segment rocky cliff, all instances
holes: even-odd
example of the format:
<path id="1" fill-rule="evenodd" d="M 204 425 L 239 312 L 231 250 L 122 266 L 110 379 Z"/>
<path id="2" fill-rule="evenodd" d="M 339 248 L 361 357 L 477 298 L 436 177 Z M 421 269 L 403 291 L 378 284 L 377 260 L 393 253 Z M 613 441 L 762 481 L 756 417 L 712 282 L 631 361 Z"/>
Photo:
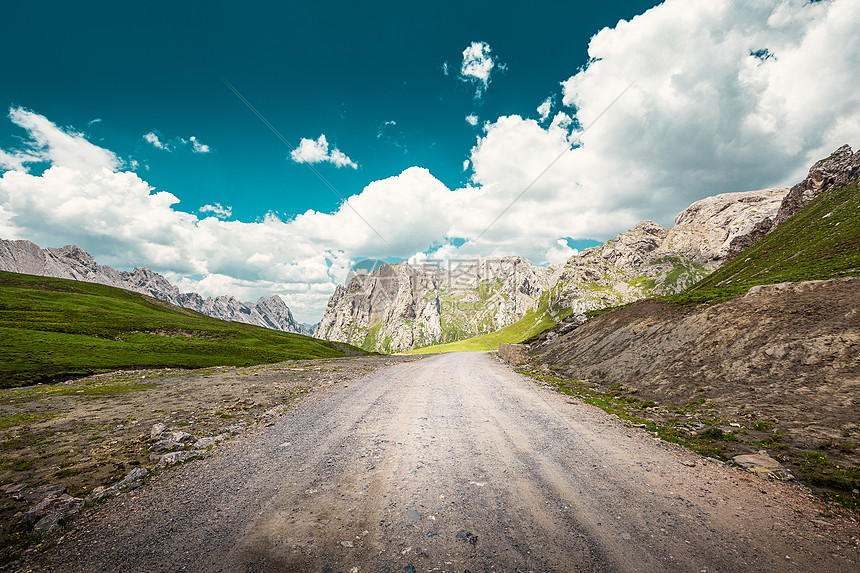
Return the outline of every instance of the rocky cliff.
<path id="1" fill-rule="evenodd" d="M 393 352 L 467 337 L 478 333 L 494 331 L 515 321 L 535 306 L 539 297 L 549 285 L 550 270 L 533 266 L 521 257 L 466 260 L 450 270 L 434 265 L 411 266 L 407 263 L 387 264 L 368 274 L 356 275 L 346 286 L 338 286 L 328 303 L 323 319 L 315 332 L 315 337 L 355 344 L 370 350 Z"/>
<path id="2" fill-rule="evenodd" d="M 260 298 L 256 303 L 242 302 L 228 295 L 205 299 L 196 293 L 182 293 L 161 275 L 146 268 L 135 268 L 130 272 L 117 270 L 109 266 L 99 265 L 93 256 L 76 246 L 42 249 L 32 242 L 20 240 L 12 241 L 0 239 L 0 270 L 35 275 L 69 279 L 102 284 L 142 293 L 157 299 L 219 319 L 256 325 L 280 331 L 311 335 L 312 331 L 306 326 L 297 322 L 293 317 L 290 310 L 280 297 Z"/>
<path id="3" fill-rule="evenodd" d="M 390 352 L 458 340 L 500 329 L 522 318 L 528 312 L 539 308 L 558 318 L 563 314 L 576 313 L 632 302 L 648 296 L 675 293 L 700 280 L 727 259 L 732 240 L 751 231 L 760 221 L 774 217 L 789 188 L 723 194 L 696 202 L 677 216 L 674 227 L 665 228 L 649 220 L 599 246 L 584 250 L 558 267 L 537 267 L 521 257 L 474 259 L 447 270 L 430 264 L 414 268 L 408 264 L 386 265 L 371 273 L 354 277 L 347 285 L 338 287 L 314 336 L 349 343 L 371 350 Z"/>
<path id="4" fill-rule="evenodd" d="M 569 259 L 555 277 L 549 307 L 582 312 L 624 304 L 652 296 L 674 294 L 692 285 L 721 265 L 729 258 L 733 241 L 749 233 L 763 221 L 774 217 L 789 189 L 777 188 L 755 191 L 721 194 L 698 201 L 677 215 L 673 227 L 665 228 L 651 221 L 642 221 L 632 229 L 601 245 L 587 249 Z"/>
<path id="5" fill-rule="evenodd" d="M 835 151 L 829 156 L 813 164 L 804 180 L 790 188 L 775 215 L 761 220 L 747 233 L 734 238 L 729 247 L 729 258 L 732 258 L 765 236 L 814 199 L 830 189 L 841 187 L 860 179 L 860 153 L 853 153 L 851 147 L 846 144 Z"/>

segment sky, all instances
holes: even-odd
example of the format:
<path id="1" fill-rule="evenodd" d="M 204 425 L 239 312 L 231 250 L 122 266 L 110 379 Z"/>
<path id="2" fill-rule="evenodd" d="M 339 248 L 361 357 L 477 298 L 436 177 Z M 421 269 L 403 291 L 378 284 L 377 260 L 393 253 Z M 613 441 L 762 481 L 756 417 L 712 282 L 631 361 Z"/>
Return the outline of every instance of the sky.
<path id="1" fill-rule="evenodd" d="M 667 226 L 691 202 L 718 193 L 790 185 L 801 179 L 810 165 L 845 143 L 860 146 L 860 3 L 853 0 L 669 0 L 665 2 L 415 3 L 166 2 L 74 4 L 36 0 L 5 5 L 0 101 L 0 238 L 30 240 L 45 248 L 77 243 L 103 263 L 125 270 L 144 265 L 164 275 L 183 290 L 250 300 L 278 293 L 302 322 L 317 323 L 333 290 L 361 259 L 433 261 L 516 254 L 542 265 L 561 263 L 578 250 L 606 240 L 647 218 Z"/>

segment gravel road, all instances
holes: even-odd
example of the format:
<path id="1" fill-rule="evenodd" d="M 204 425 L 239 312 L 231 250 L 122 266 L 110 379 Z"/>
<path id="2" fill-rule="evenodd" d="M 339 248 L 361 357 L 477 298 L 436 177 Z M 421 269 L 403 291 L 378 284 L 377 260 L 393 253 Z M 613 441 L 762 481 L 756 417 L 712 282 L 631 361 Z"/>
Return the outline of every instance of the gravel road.
<path id="1" fill-rule="evenodd" d="M 104 571 L 281 571 L 285 572 L 482 571 L 860 571 L 859 526 L 849 517 L 829 516 L 800 486 L 772 483 L 657 440 L 643 429 L 628 428 L 604 412 L 543 389 L 486 354 L 460 352 L 392 366 L 319 393 L 275 423 L 218 447 L 210 458 L 169 470 L 139 489 L 91 510 L 57 546 L 21 565 L 21 570 Z"/>

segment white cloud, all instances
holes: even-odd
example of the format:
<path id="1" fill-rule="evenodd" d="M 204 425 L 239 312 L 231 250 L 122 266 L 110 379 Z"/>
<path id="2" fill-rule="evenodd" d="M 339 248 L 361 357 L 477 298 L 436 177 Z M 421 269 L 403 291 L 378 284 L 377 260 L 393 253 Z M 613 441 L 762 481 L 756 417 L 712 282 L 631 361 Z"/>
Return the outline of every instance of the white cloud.
<path id="1" fill-rule="evenodd" d="M 483 96 L 491 80 L 491 74 L 494 68 L 501 70 L 505 70 L 505 65 L 500 63 L 491 55 L 492 49 L 486 42 L 472 42 L 463 52 L 463 58 L 459 76 L 461 80 L 473 83 L 476 87 L 475 97 L 478 99 Z"/>
<path id="2" fill-rule="evenodd" d="M 448 76 L 450 72 L 449 69 L 449 64 L 446 60 L 442 65 L 442 67 L 443 75 Z"/>
<path id="3" fill-rule="evenodd" d="M 608 192 L 621 202 L 631 195 L 629 188 L 647 186 L 651 193 L 641 199 L 640 213 L 654 216 L 682 207 L 694 199 L 718 192 L 751 189 L 798 180 L 815 160 L 855 138 L 860 131 L 860 40 L 855 28 L 860 19 L 860 3 L 847 0 L 814 3 L 791 0 L 762 3 L 725 0 L 703 3 L 692 0 L 670 0 L 642 15 L 595 34 L 589 46 L 590 65 L 563 83 L 564 104 L 574 106 L 580 125 L 589 125 L 619 93 L 635 80 L 635 85 L 582 138 L 582 149 L 599 160 L 589 171 L 611 170 L 628 175 Z M 775 55 L 763 61 L 751 54 L 764 49 Z"/>
<path id="4" fill-rule="evenodd" d="M 549 264 L 561 264 L 567 261 L 572 256 L 576 255 L 579 251 L 569 246 L 566 239 L 559 239 L 554 246 L 548 249 L 545 253 L 545 258 Z"/>
<path id="5" fill-rule="evenodd" d="M 321 134 L 317 140 L 302 138 L 298 147 L 291 152 L 291 158 L 297 163 L 307 163 L 311 164 L 325 162 L 331 163 L 337 167 L 350 167 L 357 170 L 357 164 L 335 147 L 329 153 L 329 145 L 325 135 Z M 385 125 L 389 124 L 387 121 Z"/>
<path id="6" fill-rule="evenodd" d="M 211 213 L 217 217 L 222 218 L 229 218 L 232 214 L 232 206 L 223 206 L 219 203 L 215 203 L 214 205 L 208 204 L 201 206 L 198 210 L 198 212 L 203 213 Z"/>
<path id="7" fill-rule="evenodd" d="M 553 97 L 548 97 L 537 109 L 541 122 L 545 121 L 548 117 L 551 111 L 553 101 Z"/>
<path id="8" fill-rule="evenodd" d="M 192 151 L 195 153 L 210 153 L 210 148 L 208 145 L 200 143 L 198 139 L 194 136 L 190 136 L 189 141 L 192 145 Z"/>
<path id="9" fill-rule="evenodd" d="M 149 143 L 154 147 L 161 150 L 170 151 L 169 147 L 164 143 L 160 139 L 158 135 L 153 132 L 149 132 L 143 135 L 143 139 Z"/>
<path id="10" fill-rule="evenodd" d="M 187 139 L 183 138 L 175 138 L 171 140 L 162 141 L 159 135 L 154 132 L 145 133 L 143 138 L 154 147 L 158 149 L 170 152 L 174 151 L 177 147 L 190 145 L 192 153 L 199 153 L 203 154 L 210 153 L 211 149 L 209 145 L 203 144 L 193 135 Z"/>
<path id="11" fill-rule="evenodd" d="M 477 126 L 479 119 L 475 114 L 471 114 L 465 117 L 465 119 L 467 123 L 473 126 Z"/>

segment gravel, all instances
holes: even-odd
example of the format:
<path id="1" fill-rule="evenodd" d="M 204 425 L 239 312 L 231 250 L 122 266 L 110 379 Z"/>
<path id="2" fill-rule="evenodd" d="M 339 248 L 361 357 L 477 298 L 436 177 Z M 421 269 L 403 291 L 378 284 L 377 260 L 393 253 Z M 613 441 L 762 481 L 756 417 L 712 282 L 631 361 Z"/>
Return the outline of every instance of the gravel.
<path id="1" fill-rule="evenodd" d="M 349 384 L 331 386 L 267 427 L 253 429 L 215 448 L 208 458 L 167 470 L 141 487 L 84 513 L 61 543 L 19 565 L 20 570 L 109 571 L 473 571 L 858 571 L 860 551 L 850 538 L 860 536 L 860 526 L 850 517 L 831 517 L 827 529 L 815 523 L 825 509 L 797 484 L 769 482 L 724 464 L 717 464 L 659 440 L 588 405 L 573 402 L 536 385 L 485 353 L 446 354 L 387 367 Z M 678 463 L 696 458 L 694 467 Z"/>

